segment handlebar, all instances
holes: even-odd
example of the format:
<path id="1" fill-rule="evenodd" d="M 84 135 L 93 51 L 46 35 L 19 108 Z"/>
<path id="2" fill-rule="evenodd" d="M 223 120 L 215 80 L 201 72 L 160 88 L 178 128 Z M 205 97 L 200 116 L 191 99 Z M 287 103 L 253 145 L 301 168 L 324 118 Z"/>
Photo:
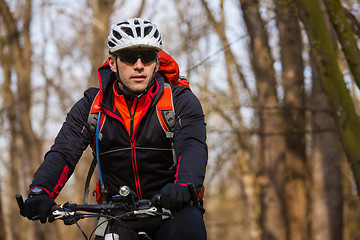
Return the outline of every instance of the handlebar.
<path id="1" fill-rule="evenodd" d="M 172 217 L 171 213 L 166 211 L 159 211 L 160 201 L 161 196 L 157 194 L 150 200 L 140 199 L 142 200 L 136 200 L 129 191 L 124 196 L 120 194 L 120 195 L 113 196 L 113 201 L 108 203 L 89 205 L 81 205 L 74 203 L 68 202 L 64 204 L 60 205 L 54 205 L 51 209 L 49 219 L 53 220 L 62 219 L 65 223 L 70 217 L 72 224 L 75 216 L 78 220 L 90 215 L 88 213 L 93 213 L 93 216 L 106 215 L 110 215 L 115 212 L 128 216 L 144 217 L 145 216 L 163 216 Z M 190 183 L 188 187 L 191 196 L 192 206 L 197 207 L 199 206 L 199 202 L 195 188 L 194 184 Z M 20 212 L 21 215 L 25 217 L 24 204 L 22 196 L 18 194 L 16 197 Z M 123 187 L 127 188 L 126 186 Z"/>
<path id="2" fill-rule="evenodd" d="M 77 203 L 66 202 L 65 204 L 52 206 L 47 220 L 50 222 L 61 219 L 65 225 L 69 225 L 76 224 L 86 240 L 91 239 L 94 234 L 97 235 L 96 231 L 100 230 L 100 235 L 104 233 L 106 229 L 110 229 L 110 232 L 105 235 L 105 240 L 108 234 L 112 234 L 112 238 L 116 230 L 113 229 L 114 224 L 119 220 L 134 219 L 143 219 L 149 217 L 159 216 L 164 219 L 173 217 L 170 210 L 163 209 L 160 204 L 161 195 L 157 194 L 150 200 L 141 199 L 136 201 L 136 194 L 132 191 L 127 186 L 123 186 L 120 190 L 118 195 L 113 196 L 110 202 L 101 204 L 85 205 L 75 204 Z M 89 217 L 95 217 L 99 218 L 98 224 L 96 226 L 93 230 L 89 238 L 87 236 L 78 223 L 80 219 L 88 218 Z M 199 202 L 194 184 L 188 184 L 188 188 L 190 193 L 191 199 L 190 205 L 197 207 L 199 206 Z M 18 194 L 16 195 L 16 199 L 21 215 L 25 217 L 25 211 L 24 202 L 22 196 Z M 38 220 L 39 216 L 35 216 L 32 220 Z"/>
<path id="3" fill-rule="evenodd" d="M 124 201 L 113 202 L 98 204 L 84 205 L 68 202 L 64 204 L 60 205 L 56 205 L 52 206 L 50 211 L 49 220 L 51 222 L 55 220 L 62 219 L 66 225 L 72 224 L 76 221 L 83 218 L 91 216 L 109 216 L 114 217 L 116 212 L 116 217 L 119 218 L 137 216 L 135 217 L 141 218 L 151 216 L 161 216 L 172 217 L 170 212 L 158 210 L 160 196 L 155 195 L 152 200 L 144 200 L 146 199 L 137 200 L 131 203 Z M 20 210 L 20 214 L 25 217 L 24 204 L 23 197 L 19 194 L 15 196 Z"/>

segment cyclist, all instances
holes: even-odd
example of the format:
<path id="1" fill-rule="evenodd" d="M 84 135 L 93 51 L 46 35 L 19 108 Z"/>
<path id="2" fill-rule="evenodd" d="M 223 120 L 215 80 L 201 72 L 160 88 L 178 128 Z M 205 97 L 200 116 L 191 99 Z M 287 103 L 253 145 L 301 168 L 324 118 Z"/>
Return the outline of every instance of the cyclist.
<path id="1" fill-rule="evenodd" d="M 139 221 L 126 221 L 122 224 L 125 237 L 131 235 L 136 236 L 135 231 L 144 231 L 154 239 L 206 239 L 206 231 L 203 219 L 203 209 L 189 206 L 190 194 L 185 184 L 194 182 L 197 192 L 201 190 L 204 181 L 207 159 L 206 132 L 203 111 L 199 101 L 189 88 L 177 85 L 171 85 L 172 98 L 175 114 L 173 144 L 176 156 L 174 161 L 171 141 L 167 138 L 157 115 L 156 105 L 164 92 L 166 76 L 158 71 L 160 66 L 159 53 L 163 48 L 161 35 L 156 25 L 140 18 L 133 18 L 113 24 L 108 37 L 109 58 L 98 70 L 100 89 L 92 88 L 85 91 L 84 96 L 71 109 L 50 150 L 46 153 L 44 161 L 36 172 L 30 186 L 29 195 L 25 202 L 25 214 L 30 220 L 37 216 L 41 222 L 45 224 L 50 209 L 59 193 L 73 172 L 76 165 L 83 152 L 93 140 L 88 122 L 89 112 L 94 107 L 93 103 L 98 93 L 100 104 L 95 106 L 99 108 L 103 115 L 98 146 L 103 184 L 107 194 L 102 196 L 106 201 L 111 199 L 111 196 L 117 194 L 121 186 L 126 185 L 133 189 L 139 199 L 149 199 L 157 193 L 161 194 L 161 204 L 172 211 L 174 218 L 169 220 L 158 218 Z M 96 239 L 102 239 L 100 235 Z"/>

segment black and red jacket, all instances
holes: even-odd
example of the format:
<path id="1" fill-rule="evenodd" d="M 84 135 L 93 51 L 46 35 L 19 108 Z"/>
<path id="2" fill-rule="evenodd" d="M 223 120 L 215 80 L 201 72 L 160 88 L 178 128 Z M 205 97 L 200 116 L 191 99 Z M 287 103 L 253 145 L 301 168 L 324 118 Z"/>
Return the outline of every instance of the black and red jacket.
<path id="1" fill-rule="evenodd" d="M 106 115 L 101 131 L 100 152 L 101 167 L 105 186 L 109 191 L 109 195 L 117 194 L 120 187 L 126 185 L 135 191 L 139 198 L 150 198 L 168 183 L 184 184 L 193 182 L 199 191 L 204 181 L 207 159 L 206 132 L 203 111 L 199 101 L 189 88 L 175 85 L 171 85 L 176 121 L 174 131 L 174 143 L 178 164 L 175 169 L 169 170 L 173 163 L 171 144 L 159 122 L 156 111 L 156 104 L 164 89 L 164 78 L 157 72 L 154 86 L 143 96 L 139 99 L 134 99 L 131 105 L 131 110 L 127 107 L 125 99 L 117 85 L 114 73 L 110 69 L 106 62 L 98 71 L 100 86 L 100 90 L 96 88 L 91 88 L 84 92 L 84 96 L 72 108 L 68 114 L 66 120 L 57 136 L 51 149 L 46 153 L 44 161 L 36 172 L 30 188 L 39 187 L 44 188 L 51 198 L 55 199 L 74 171 L 75 167 L 83 152 L 89 145 L 92 140 L 88 125 L 88 116 L 96 94 L 100 91 L 102 112 Z"/>

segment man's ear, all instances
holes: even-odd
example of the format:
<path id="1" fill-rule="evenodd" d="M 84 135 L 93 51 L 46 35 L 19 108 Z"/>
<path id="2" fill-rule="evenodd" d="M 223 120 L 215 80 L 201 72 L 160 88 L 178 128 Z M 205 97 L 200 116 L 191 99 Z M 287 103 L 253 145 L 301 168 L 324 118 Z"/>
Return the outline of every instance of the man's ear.
<path id="1" fill-rule="evenodd" d="M 155 71 L 156 73 L 159 69 L 160 61 L 160 56 L 157 56 L 156 63 Z"/>
<path id="2" fill-rule="evenodd" d="M 110 68 L 113 72 L 117 72 L 116 65 L 116 58 L 112 55 L 111 54 L 108 58 Z"/>

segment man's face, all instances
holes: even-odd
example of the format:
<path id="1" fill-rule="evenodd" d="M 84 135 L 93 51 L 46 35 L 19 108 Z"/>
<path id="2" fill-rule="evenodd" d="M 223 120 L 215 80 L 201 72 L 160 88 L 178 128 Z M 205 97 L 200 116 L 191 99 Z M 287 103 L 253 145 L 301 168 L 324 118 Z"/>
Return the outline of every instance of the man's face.
<path id="1" fill-rule="evenodd" d="M 123 50 L 115 54 L 119 55 L 116 57 L 113 55 L 109 57 L 109 62 L 111 70 L 116 73 L 117 71 L 115 60 L 117 62 L 119 77 L 122 82 L 128 89 L 134 93 L 141 93 L 146 89 L 153 77 L 153 76 L 158 69 L 158 59 L 157 54 L 154 50 L 148 49 L 134 48 L 136 49 L 129 49 Z M 126 92 L 123 88 L 122 84 L 119 84 L 119 86 L 122 90 Z"/>

